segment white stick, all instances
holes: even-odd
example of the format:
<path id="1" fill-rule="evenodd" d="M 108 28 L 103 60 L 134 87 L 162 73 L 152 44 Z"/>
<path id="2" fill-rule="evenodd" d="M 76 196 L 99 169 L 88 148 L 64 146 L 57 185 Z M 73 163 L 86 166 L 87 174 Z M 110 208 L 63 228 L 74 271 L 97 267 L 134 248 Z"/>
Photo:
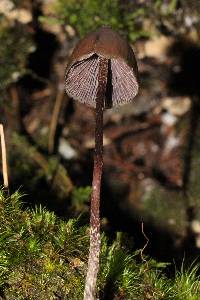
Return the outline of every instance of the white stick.
<path id="1" fill-rule="evenodd" d="M 2 159 L 2 163 L 3 175 L 4 187 L 7 188 L 8 188 L 8 175 L 7 164 L 6 151 L 6 147 L 4 133 L 4 129 L 2 124 L 0 124 L 0 135 L 1 143 Z"/>

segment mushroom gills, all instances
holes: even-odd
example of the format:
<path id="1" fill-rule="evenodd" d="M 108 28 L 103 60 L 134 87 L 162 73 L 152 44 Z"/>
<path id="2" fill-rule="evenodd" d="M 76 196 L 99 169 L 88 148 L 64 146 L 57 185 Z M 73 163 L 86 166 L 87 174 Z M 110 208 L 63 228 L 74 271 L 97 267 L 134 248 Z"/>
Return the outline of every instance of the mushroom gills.
<path id="1" fill-rule="evenodd" d="M 138 90 L 138 84 L 132 68 L 126 64 L 123 60 L 119 59 L 113 59 L 115 58 L 111 59 L 112 79 L 112 83 L 113 89 L 112 98 L 113 106 L 119 106 L 128 103 L 130 103 L 137 94 Z"/>
<path id="2" fill-rule="evenodd" d="M 96 55 L 94 55 L 86 59 L 79 61 L 71 66 L 67 75 L 65 88 L 66 86 L 66 91 L 69 95 L 69 96 L 78 101 L 87 104 L 87 105 L 92 107 L 96 107 L 96 97 L 98 86 L 99 61 L 99 57 Z"/>
<path id="3" fill-rule="evenodd" d="M 72 65 L 68 72 L 66 79 L 66 92 L 73 98 L 92 107 L 96 108 L 96 98 L 98 86 L 99 63 L 100 57 L 95 54 L 88 58 L 77 62 Z M 107 85 L 106 89 L 104 107 L 106 108 L 110 108 L 121 105 L 131 102 L 136 95 L 138 91 L 138 85 L 137 80 L 135 76 L 131 67 L 126 64 L 123 60 L 119 59 L 112 58 L 108 60 L 108 70 Z"/>

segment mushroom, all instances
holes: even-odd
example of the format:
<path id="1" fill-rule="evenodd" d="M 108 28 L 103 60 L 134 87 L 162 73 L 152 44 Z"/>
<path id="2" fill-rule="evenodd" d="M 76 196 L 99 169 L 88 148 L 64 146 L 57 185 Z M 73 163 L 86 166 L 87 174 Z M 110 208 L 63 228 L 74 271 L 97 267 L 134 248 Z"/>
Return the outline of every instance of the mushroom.
<path id="1" fill-rule="evenodd" d="M 79 42 L 73 51 L 66 70 L 66 92 L 70 97 L 91 107 L 95 108 L 95 139 L 94 162 L 90 215 L 90 244 L 88 266 L 84 294 L 84 300 L 95 300 L 97 274 L 99 269 L 100 240 L 100 219 L 99 215 L 101 182 L 103 162 L 103 110 L 131 102 L 138 92 L 139 87 L 137 63 L 132 49 L 126 40 L 123 39 L 119 34 L 108 27 L 104 26 L 89 34 Z"/>

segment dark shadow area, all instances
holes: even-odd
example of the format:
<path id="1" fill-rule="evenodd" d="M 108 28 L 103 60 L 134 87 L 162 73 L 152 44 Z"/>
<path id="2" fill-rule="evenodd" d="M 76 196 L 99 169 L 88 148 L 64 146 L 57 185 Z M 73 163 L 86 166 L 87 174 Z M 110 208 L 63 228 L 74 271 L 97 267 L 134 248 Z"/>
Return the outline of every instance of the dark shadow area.
<path id="1" fill-rule="evenodd" d="M 168 52 L 169 56 L 177 58 L 181 69 L 177 73 L 172 70 L 169 82 L 169 89 L 175 94 L 182 95 L 199 96 L 200 94 L 199 74 L 200 66 L 200 48 L 195 44 L 188 40 L 181 39 L 176 41 Z"/>
<path id="2" fill-rule="evenodd" d="M 58 118 L 63 120 L 60 122 L 58 122 L 55 134 L 54 145 L 53 154 L 59 153 L 58 152 L 60 138 L 62 134 L 64 127 L 66 124 L 70 124 L 72 118 L 75 111 L 74 107 L 74 103 L 71 99 L 66 96 L 64 96 L 62 102 L 63 102 L 61 106 L 60 118 Z M 63 163 L 67 163 L 65 162 L 63 161 Z"/>
<path id="3" fill-rule="evenodd" d="M 113 94 L 112 77 L 111 62 L 110 58 L 108 61 L 108 68 L 107 83 L 106 90 L 105 103 L 105 107 L 107 108 L 111 108 L 113 105 L 112 93 Z"/>
<path id="4" fill-rule="evenodd" d="M 32 70 L 33 74 L 31 77 L 31 75 L 27 75 L 23 77 L 20 81 L 20 84 L 26 88 L 27 86 L 29 90 L 29 92 L 33 91 L 37 89 L 41 89 L 45 86 L 46 82 L 44 81 L 50 79 L 52 75 L 51 68 L 52 64 L 51 62 L 56 50 L 57 50 L 59 45 L 54 35 L 41 29 L 42 28 L 38 28 L 35 33 L 34 37 L 34 41 L 36 45 L 36 51 L 30 54 L 29 58 L 29 62 L 27 66 L 28 69 Z M 41 82 L 43 78 L 44 82 Z M 37 80 L 37 76 L 39 77 Z M 35 74 L 35 79 L 34 77 Z"/>
<path id="5" fill-rule="evenodd" d="M 177 185 L 177 184 L 171 181 L 169 181 L 169 180 L 165 174 L 160 170 L 159 171 L 158 166 L 155 166 L 152 170 L 152 177 L 161 185 L 167 189 L 175 191 L 177 191 L 177 192 L 182 190 L 182 187 L 178 186 Z"/>
<path id="6" fill-rule="evenodd" d="M 49 209 L 50 211 L 54 211 L 57 215 L 61 217 L 68 218 L 73 217 L 73 216 L 70 210 L 71 201 L 70 197 L 64 198 L 59 197 L 54 189 L 52 189 L 52 183 L 54 178 L 48 180 L 42 175 L 40 179 L 36 177 L 41 176 L 33 171 L 32 173 L 26 174 L 20 176 L 16 176 L 16 174 L 13 174 L 12 183 L 10 187 L 10 192 L 13 193 L 17 190 L 23 193 L 22 201 L 25 207 L 29 207 L 34 208 L 37 206 L 41 205 Z M 35 177 L 35 180 L 32 178 Z"/>
<path id="7" fill-rule="evenodd" d="M 32 30 L 34 31 L 33 40 L 36 46 L 36 50 L 32 53 L 29 56 L 27 65 L 27 69 L 30 70 L 29 74 L 24 75 L 19 81 L 19 86 L 21 87 L 21 91 L 23 100 L 20 104 L 21 112 L 22 117 L 27 114 L 32 106 L 32 104 L 30 101 L 30 94 L 35 91 L 42 89 L 47 85 L 49 79 L 51 79 L 53 74 L 52 69 L 52 61 L 54 57 L 55 52 L 58 51 L 59 45 L 55 35 L 46 31 L 42 29 L 39 23 L 39 18 L 42 14 L 40 9 L 36 4 L 35 8 L 33 5 L 33 13 Z"/>
<path id="8" fill-rule="evenodd" d="M 102 203 L 102 215 L 108 218 L 111 224 L 108 231 L 110 237 L 115 238 L 115 234 L 119 231 L 126 232 L 133 240 L 134 248 L 138 249 L 142 249 L 146 242 L 144 235 L 142 233 L 142 220 L 137 210 L 134 215 L 132 211 L 124 210 L 120 209 L 120 201 L 125 201 L 127 193 L 127 189 L 122 190 L 122 194 L 110 194 L 110 186 L 109 188 L 104 181 L 102 195 L 103 196 Z M 170 232 L 166 232 L 164 228 L 159 228 L 150 221 L 144 224 L 144 230 L 149 240 L 148 246 L 145 250 L 145 254 L 149 255 L 159 260 L 166 262 L 171 261 L 179 258 L 181 263 L 183 256 L 179 255 L 183 250 L 181 251 L 174 246 L 174 238 Z"/>
<path id="9" fill-rule="evenodd" d="M 17 117 L 19 121 L 19 128 L 18 132 L 26 137 L 26 138 L 31 145 L 36 147 L 40 152 L 47 156 L 48 156 L 48 151 L 36 144 L 36 143 L 32 137 L 28 132 L 25 127 L 23 123 L 23 119 L 31 110 L 34 104 L 30 99 L 30 95 L 36 91 L 44 89 L 52 78 L 53 73 L 52 68 L 54 56 L 56 52 L 59 48 L 59 44 L 57 40 L 55 35 L 46 31 L 42 29 L 39 22 L 39 18 L 42 14 L 39 3 L 33 3 L 33 8 L 32 12 L 33 14 L 32 29 L 34 32 L 33 36 L 33 40 L 36 46 L 36 50 L 29 55 L 27 65 L 28 74 L 25 74 L 18 82 L 18 101 L 19 111 Z M 58 141 L 57 135 L 58 137 L 62 131 L 61 126 L 58 126 L 56 134 L 56 148 Z"/>
<path id="10" fill-rule="evenodd" d="M 200 86 L 199 81 L 200 59 L 200 47 L 193 43 L 187 40 L 178 40 L 169 51 L 169 55 L 174 56 L 178 56 L 179 60 L 180 67 L 180 71 L 176 73 L 172 72 L 169 84 L 172 93 L 183 95 L 187 95 L 191 96 L 192 102 L 189 119 L 189 123 L 187 135 L 187 141 L 185 147 L 184 161 L 183 180 L 183 194 L 186 200 L 185 205 L 188 222 L 189 225 L 195 218 L 195 207 L 192 207 L 186 202 L 188 198 L 188 186 L 190 182 L 191 168 L 192 160 L 192 156 L 196 138 L 198 138 L 197 134 L 197 130 L 199 125 L 200 119 Z M 188 233 L 184 243 L 185 250 L 196 255 L 198 252 L 195 245 L 195 240 L 194 233 L 191 231 L 190 226 L 188 226 Z"/>

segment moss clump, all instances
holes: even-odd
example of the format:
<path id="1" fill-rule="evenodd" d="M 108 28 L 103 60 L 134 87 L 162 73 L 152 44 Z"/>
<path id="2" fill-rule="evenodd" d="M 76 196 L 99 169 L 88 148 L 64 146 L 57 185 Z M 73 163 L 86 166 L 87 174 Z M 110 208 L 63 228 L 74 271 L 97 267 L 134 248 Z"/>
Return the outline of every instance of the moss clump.
<path id="1" fill-rule="evenodd" d="M 77 229 L 77 222 L 73 220 L 66 222 L 57 219 L 54 213 L 48 211 L 40 206 L 33 210 L 21 210 L 20 195 L 18 192 L 8 198 L 4 196 L 2 191 L 0 196 L 1 216 L 1 238 L 0 263 L 2 267 L 0 275 L 0 285 L 7 299 L 56 299 L 60 296 L 64 299 L 81 299 L 86 263 L 85 265 L 88 242 L 88 238 L 86 234 L 86 228 Z M 74 265 L 77 258 L 79 262 Z"/>
<path id="2" fill-rule="evenodd" d="M 64 299 L 77 300 L 82 299 L 83 295 L 84 283 L 87 265 L 87 256 L 89 244 L 88 233 L 88 227 L 80 227 L 77 220 L 71 219 L 67 221 L 61 220 L 53 213 L 40 206 L 33 210 L 29 209 L 24 209 L 19 191 L 8 197 L 1 189 L 0 196 L 0 290 L 7 300 L 26 299 Z M 140 250 L 130 254 L 122 242 L 123 239 L 122 234 L 118 234 L 116 240 L 110 246 L 107 241 L 106 237 L 102 235 L 102 246 L 100 271 L 98 281 L 98 287 L 99 299 L 137 299 L 141 300 L 152 299 L 159 300 L 163 299 L 186 300 L 198 300 L 200 296 L 200 291 L 199 278 L 197 274 L 198 268 L 197 266 L 192 267 L 189 271 L 182 270 L 176 273 L 174 280 L 168 279 L 164 274 L 162 270 L 167 265 L 153 260 L 141 260 Z"/>
<path id="3" fill-rule="evenodd" d="M 135 3 L 133 8 L 133 3 L 126 2 L 126 4 L 122 3 L 124 1 L 114 0 L 112 1 L 108 0 L 102 1 L 98 0 L 94 1 L 90 0 L 83 0 L 79 1 L 73 0 L 58 0 L 51 9 L 52 14 L 48 16 L 42 17 L 41 20 L 49 23 L 49 25 L 59 24 L 64 25 L 69 25 L 73 28 L 80 37 L 82 37 L 87 33 L 92 30 L 94 30 L 103 25 L 108 25 L 119 32 L 127 37 L 131 41 L 135 41 L 137 38 L 148 35 L 146 31 L 142 28 L 141 24 L 145 14 L 145 9 L 141 7 Z"/>
<path id="4" fill-rule="evenodd" d="M 30 52 L 31 47 L 32 43 L 30 38 L 20 25 L 15 27 L 0 28 L 0 61 L 2 66 L 0 69 L 0 92 L 10 83 L 16 81 L 25 71 L 25 67 L 27 56 Z"/>

